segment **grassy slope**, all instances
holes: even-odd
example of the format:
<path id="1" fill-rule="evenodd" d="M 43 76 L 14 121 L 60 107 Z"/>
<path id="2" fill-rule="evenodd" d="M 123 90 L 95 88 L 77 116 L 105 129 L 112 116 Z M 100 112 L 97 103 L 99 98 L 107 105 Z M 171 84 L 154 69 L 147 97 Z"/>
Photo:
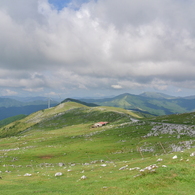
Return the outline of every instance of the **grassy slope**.
<path id="1" fill-rule="evenodd" d="M 164 135 L 160 138 L 155 136 L 146 138 L 143 136 L 151 131 L 152 125 L 150 122 L 129 123 L 129 115 L 124 114 L 124 110 L 115 108 L 102 107 L 92 108 L 69 102 L 59 106 L 35 113 L 20 121 L 17 128 L 15 122 L 15 130 L 20 131 L 19 135 L 0 139 L 0 175 L 3 179 L 0 179 L 0 190 L 2 195 L 17 194 L 51 194 L 58 195 L 69 194 L 73 195 L 124 194 L 136 194 L 134 195 L 152 194 L 175 195 L 194 194 L 195 157 L 189 157 L 194 149 L 184 151 L 171 154 L 168 145 L 170 143 L 194 139 L 185 136 L 176 141 L 175 135 Z M 140 175 L 140 170 L 129 170 L 129 168 L 139 167 L 143 168 L 155 163 L 158 167 L 155 172 L 144 172 Z M 104 119 L 109 119 L 111 123 L 105 127 L 99 128 L 91 128 L 91 124 Z M 64 174 L 60 177 L 54 177 L 55 172 L 61 172 Z M 146 150 L 151 147 L 155 148 L 151 153 Z M 173 160 L 172 157 L 177 153 L 178 159 Z M 84 174 L 88 178 L 84 180 L 80 179 Z M 25 177 L 26 172 L 33 175 L 29 177 Z M 169 116 L 169 121 L 172 121 L 175 117 Z M 161 163 L 156 161 L 160 158 L 164 160 Z M 64 163 L 64 166 L 59 166 L 59 163 Z M 119 170 L 119 168 L 126 166 L 123 170 Z M 26 131 L 27 127 L 32 127 Z M 163 149 L 159 143 L 163 144 Z M 166 154 L 163 153 L 166 148 Z M 168 167 L 161 167 L 165 165 Z"/>
<path id="2" fill-rule="evenodd" d="M 21 114 L 19 115 L 18 115 L 11 117 L 5 119 L 0 121 L 0 127 L 2 127 L 9 124 L 13 122 L 21 119 L 26 117 L 26 115 Z"/>
<path id="3" fill-rule="evenodd" d="M 195 125 L 195 113 L 193 112 L 189 113 L 178 114 L 172 115 L 166 115 L 164 116 L 154 117 L 146 120 L 151 120 L 157 122 L 173 123 L 180 124 L 184 124 Z"/>
<path id="4" fill-rule="evenodd" d="M 102 120 L 112 122 L 119 120 L 121 121 L 125 119 L 129 120 L 129 116 L 138 118 L 142 118 L 137 114 L 120 108 L 104 107 L 95 107 L 91 108 L 81 104 L 73 102 L 66 102 L 52 108 L 36 112 L 28 116 L 24 119 L 14 122 L 0 129 L 0 137 L 3 137 L 15 135 L 24 131 L 30 130 L 33 128 L 51 129 L 55 129 L 64 126 L 68 126 L 74 124 L 87 123 L 91 123 L 98 122 L 98 120 Z"/>

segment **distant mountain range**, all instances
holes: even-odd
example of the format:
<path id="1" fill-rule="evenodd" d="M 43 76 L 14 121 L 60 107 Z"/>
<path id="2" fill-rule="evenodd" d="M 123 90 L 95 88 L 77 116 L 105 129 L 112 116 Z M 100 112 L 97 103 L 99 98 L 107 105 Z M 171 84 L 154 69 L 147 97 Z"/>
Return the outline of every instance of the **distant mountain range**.
<path id="1" fill-rule="evenodd" d="M 118 107 L 123 108 L 127 110 L 131 110 L 141 112 L 145 115 L 165 115 L 181 113 L 191 112 L 195 111 L 195 96 L 179 97 L 172 96 L 161 93 L 146 92 L 139 95 L 135 95 L 127 93 L 123 94 L 113 97 L 98 99 L 97 98 L 91 99 L 80 99 L 82 98 L 74 99 L 68 98 L 61 102 L 66 102 L 70 101 L 79 103 L 88 106 L 92 107 L 99 106 L 105 106 Z M 44 109 L 48 108 L 48 97 L 16 97 L 12 96 L 8 97 L 0 97 L 0 120 L 2 120 L 14 116 L 23 114 L 24 115 L 28 115 L 34 112 Z M 56 100 L 50 100 L 50 107 L 56 106 L 60 102 Z"/>
<path id="2" fill-rule="evenodd" d="M 177 97 L 166 95 L 167 94 L 148 92 L 146 92 L 139 95 L 135 95 L 127 93 L 123 94 L 117 96 L 112 98 L 98 99 L 80 99 L 80 101 L 97 104 L 97 105 L 106 106 L 120 107 L 125 109 L 137 111 L 154 115 L 164 115 L 182 113 L 190 112 L 195 111 L 195 96 L 181 97 Z"/>
<path id="3" fill-rule="evenodd" d="M 22 114 L 27 115 L 28 115 L 39 110 L 46 109 L 48 106 L 48 98 L 44 97 L 30 97 L 26 98 L 12 97 L 13 98 L 7 97 L 0 97 L 0 120 L 6 119 L 6 118 Z M 58 104 L 58 102 L 56 101 L 50 100 L 50 106 L 54 106 Z"/>

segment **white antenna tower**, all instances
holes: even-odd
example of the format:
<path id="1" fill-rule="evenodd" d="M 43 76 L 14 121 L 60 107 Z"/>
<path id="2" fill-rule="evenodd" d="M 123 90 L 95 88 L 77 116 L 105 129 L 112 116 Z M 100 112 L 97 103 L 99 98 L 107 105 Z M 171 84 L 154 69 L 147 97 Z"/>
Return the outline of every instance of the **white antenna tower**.
<path id="1" fill-rule="evenodd" d="M 58 93 L 60 104 L 62 99 L 61 97 Z"/>
<path id="2" fill-rule="evenodd" d="M 52 98 L 48 97 L 48 108 L 50 108 L 50 103 L 51 99 Z"/>

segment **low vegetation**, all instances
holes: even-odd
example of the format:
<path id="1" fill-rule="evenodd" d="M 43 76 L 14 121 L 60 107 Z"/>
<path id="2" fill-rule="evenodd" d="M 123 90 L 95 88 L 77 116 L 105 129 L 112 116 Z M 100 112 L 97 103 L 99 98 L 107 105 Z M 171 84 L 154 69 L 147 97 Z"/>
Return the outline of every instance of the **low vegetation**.
<path id="1" fill-rule="evenodd" d="M 194 120 L 192 116 L 195 113 L 186 114 L 186 119 L 189 117 L 188 123 L 183 122 L 175 123 L 177 117 L 174 115 L 167 116 L 166 119 L 157 117 L 153 118 L 143 119 L 142 115 L 119 108 L 105 107 L 90 107 L 74 102 L 66 102 L 55 107 L 48 109 L 39 111 L 1 128 L 0 133 L 1 137 L 0 142 L 0 190 L 2 195 L 15 194 L 38 194 L 42 195 L 50 194 L 59 195 L 63 194 L 78 195 L 107 195 L 120 194 L 151 195 L 155 194 L 170 195 L 175 195 L 194 194 L 195 155 Z M 107 120 L 110 123 L 105 126 L 97 128 L 92 128 L 93 123 Z"/>

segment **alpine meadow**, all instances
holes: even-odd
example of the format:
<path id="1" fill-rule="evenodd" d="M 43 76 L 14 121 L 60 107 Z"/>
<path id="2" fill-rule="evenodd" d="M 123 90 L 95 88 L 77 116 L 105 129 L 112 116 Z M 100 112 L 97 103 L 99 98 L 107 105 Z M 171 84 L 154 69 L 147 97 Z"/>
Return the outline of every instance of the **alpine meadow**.
<path id="1" fill-rule="evenodd" d="M 52 194 L 56 195 L 71 194 L 79 195 L 122 194 L 160 194 L 175 195 L 194 194 L 195 156 L 195 141 L 194 137 L 195 129 L 195 113 L 190 113 L 152 117 L 145 117 L 141 113 L 114 107 L 98 106 L 91 107 L 72 101 L 68 100 L 54 107 L 38 111 L 23 118 L 10 123 L 1 127 L 0 132 L 0 180 L 1 188 L 0 190 L 2 195 L 15 194 Z M 108 124 L 94 128 L 94 124 L 105 120 Z"/>

